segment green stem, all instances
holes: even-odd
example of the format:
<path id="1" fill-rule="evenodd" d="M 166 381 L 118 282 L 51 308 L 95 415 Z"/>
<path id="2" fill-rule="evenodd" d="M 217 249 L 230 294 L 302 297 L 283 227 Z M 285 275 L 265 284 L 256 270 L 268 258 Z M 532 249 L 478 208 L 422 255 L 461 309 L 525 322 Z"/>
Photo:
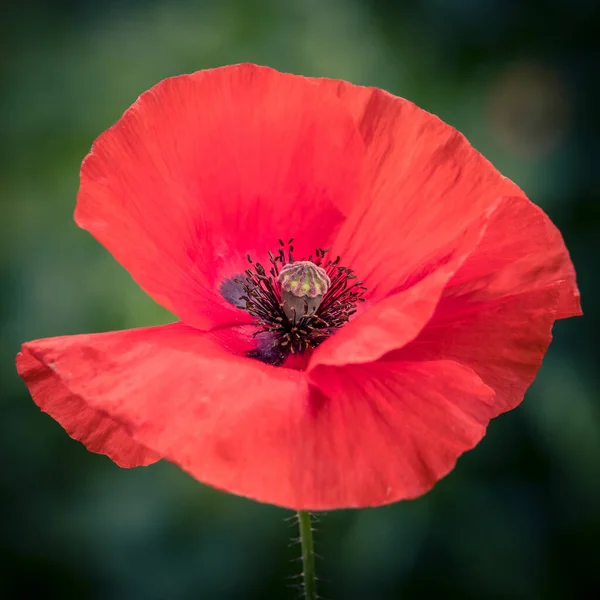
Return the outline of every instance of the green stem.
<path id="1" fill-rule="evenodd" d="M 303 568 L 304 588 L 305 600 L 317 600 L 315 567 L 313 541 L 311 521 L 310 514 L 306 511 L 298 511 L 298 517 L 302 552 Z"/>

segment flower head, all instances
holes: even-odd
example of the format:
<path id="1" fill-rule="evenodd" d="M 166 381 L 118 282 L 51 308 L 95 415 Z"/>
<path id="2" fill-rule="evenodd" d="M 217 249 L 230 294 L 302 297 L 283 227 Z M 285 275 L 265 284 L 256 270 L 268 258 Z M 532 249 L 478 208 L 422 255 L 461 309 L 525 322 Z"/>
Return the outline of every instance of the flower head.
<path id="1" fill-rule="evenodd" d="M 92 451 L 105 454 L 124 467 L 146 465 L 165 457 L 206 484 L 263 501 L 300 509 L 374 506 L 421 495 L 452 469 L 458 456 L 481 440 L 490 419 L 516 406 L 535 376 L 550 340 L 554 320 L 581 314 L 574 270 L 558 230 L 515 184 L 500 175 L 457 131 L 409 102 L 382 91 L 339 81 L 299 77 L 248 64 L 198 72 L 165 80 L 142 95 L 114 126 L 100 136 L 83 163 L 75 219 L 108 249 L 149 295 L 176 315 L 179 321 L 166 326 L 38 340 L 24 344 L 16 364 L 36 403 Z"/>

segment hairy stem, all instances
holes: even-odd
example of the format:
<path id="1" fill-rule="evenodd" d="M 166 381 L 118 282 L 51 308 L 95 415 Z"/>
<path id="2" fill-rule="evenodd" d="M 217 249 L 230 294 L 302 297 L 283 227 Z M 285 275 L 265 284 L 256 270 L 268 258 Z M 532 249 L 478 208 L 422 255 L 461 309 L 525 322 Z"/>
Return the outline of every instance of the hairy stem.
<path id="1" fill-rule="evenodd" d="M 303 568 L 304 590 L 305 600 L 317 600 L 315 567 L 313 541 L 311 519 L 310 514 L 306 511 L 298 511 L 298 516 L 302 553 Z"/>

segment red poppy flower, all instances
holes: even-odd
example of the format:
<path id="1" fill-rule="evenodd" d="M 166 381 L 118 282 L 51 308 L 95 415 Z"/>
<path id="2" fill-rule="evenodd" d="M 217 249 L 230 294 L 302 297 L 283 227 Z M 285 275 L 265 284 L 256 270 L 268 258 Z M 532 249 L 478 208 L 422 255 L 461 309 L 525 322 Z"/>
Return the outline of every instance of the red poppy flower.
<path id="1" fill-rule="evenodd" d="M 237 65 L 167 79 L 142 95 L 115 125 L 99 137 L 83 164 L 75 219 L 111 252 L 147 293 L 181 320 L 169 325 L 26 342 L 16 364 L 36 403 L 91 451 L 106 454 L 119 465 L 130 468 L 166 458 L 206 484 L 262 501 L 300 509 L 375 506 L 421 495 L 452 469 L 458 456 L 482 439 L 489 419 L 518 405 L 541 364 L 555 319 L 581 314 L 574 270 L 558 230 L 516 185 L 499 174 L 457 131 L 411 103 L 380 90 L 336 81 L 298 77 L 251 65 Z"/>

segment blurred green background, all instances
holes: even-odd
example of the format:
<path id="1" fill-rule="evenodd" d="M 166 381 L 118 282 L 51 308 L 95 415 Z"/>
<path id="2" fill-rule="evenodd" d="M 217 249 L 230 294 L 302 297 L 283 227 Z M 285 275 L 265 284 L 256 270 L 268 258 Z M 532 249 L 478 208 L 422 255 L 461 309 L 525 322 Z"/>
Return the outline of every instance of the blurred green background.
<path id="1" fill-rule="evenodd" d="M 123 600 L 298 598 L 299 547 L 289 543 L 297 534 L 289 512 L 213 491 L 166 463 L 129 471 L 119 469 L 105 457 L 89 453 L 32 403 L 13 366 L 20 342 L 41 337 L 166 323 L 171 317 L 146 297 L 108 253 L 71 221 L 81 160 L 98 134 L 115 122 L 139 94 L 166 76 L 248 60 L 301 74 L 335 77 L 384 88 L 408 98 L 462 130 L 470 141 L 542 206 L 563 231 L 578 272 L 586 317 L 556 324 L 555 339 L 540 374 L 522 406 L 494 421 L 479 448 L 460 459 L 456 470 L 421 499 L 378 509 L 321 514 L 316 540 L 322 597 L 332 600 L 385 600 L 434 597 L 470 599 L 566 599 L 600 597 L 600 414 L 598 382 L 597 241 L 600 230 L 598 171 L 598 2 L 591 0 L 524 2 L 513 0 L 431 0 L 396 2 L 389 0 L 321 0 L 121 1 L 61 0 L 51 3 L 25 0 L 4 5 L 0 26 L 0 367 L 2 411 L 0 421 L 0 598 Z"/>

